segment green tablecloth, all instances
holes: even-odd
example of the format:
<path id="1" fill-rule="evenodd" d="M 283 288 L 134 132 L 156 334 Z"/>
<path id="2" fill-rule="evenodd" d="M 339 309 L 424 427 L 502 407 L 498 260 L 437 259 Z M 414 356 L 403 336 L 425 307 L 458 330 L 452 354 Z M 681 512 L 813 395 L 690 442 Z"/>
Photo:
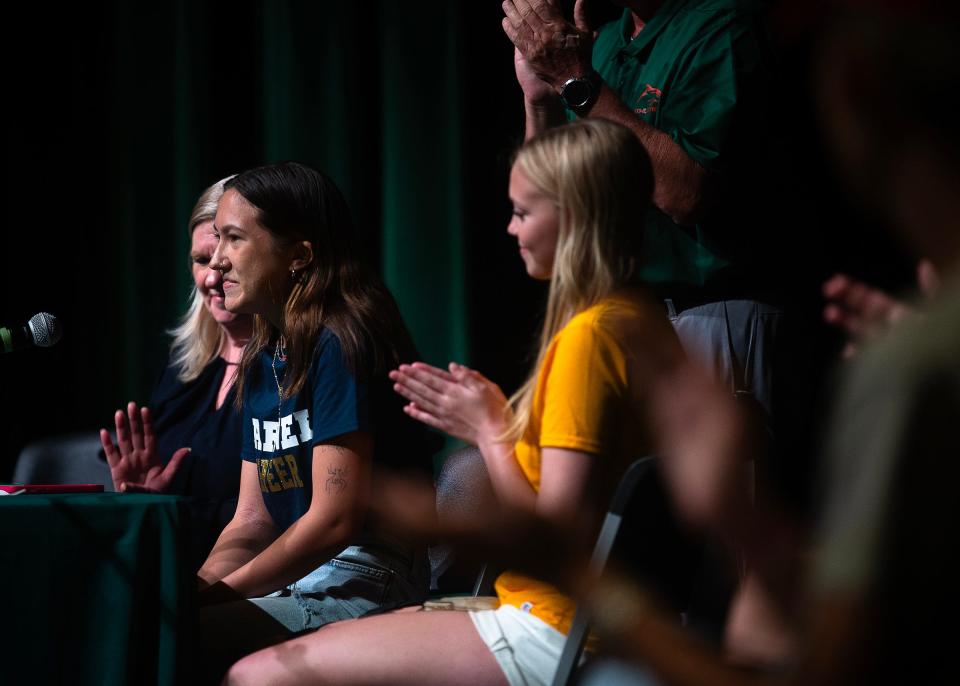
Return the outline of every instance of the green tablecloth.
<path id="1" fill-rule="evenodd" d="M 103 493 L 95 494 L 0 496 L 0 588 L 4 598 L 0 653 L 4 662 L 1 682 L 11 684 L 164 684 L 191 683 L 188 670 L 195 583 L 185 544 L 186 511 L 180 499 L 172 496 Z"/>

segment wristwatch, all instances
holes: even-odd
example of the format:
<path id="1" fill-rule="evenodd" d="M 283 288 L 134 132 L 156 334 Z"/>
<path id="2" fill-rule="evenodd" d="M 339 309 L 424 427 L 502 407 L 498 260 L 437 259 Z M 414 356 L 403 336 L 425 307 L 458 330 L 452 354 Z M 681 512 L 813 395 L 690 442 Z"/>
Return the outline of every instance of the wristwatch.
<path id="1" fill-rule="evenodd" d="M 602 83 L 602 79 L 596 71 L 591 71 L 581 77 L 570 78 L 561 86 L 559 95 L 565 107 L 575 112 L 582 110 L 591 104 L 599 94 Z"/>

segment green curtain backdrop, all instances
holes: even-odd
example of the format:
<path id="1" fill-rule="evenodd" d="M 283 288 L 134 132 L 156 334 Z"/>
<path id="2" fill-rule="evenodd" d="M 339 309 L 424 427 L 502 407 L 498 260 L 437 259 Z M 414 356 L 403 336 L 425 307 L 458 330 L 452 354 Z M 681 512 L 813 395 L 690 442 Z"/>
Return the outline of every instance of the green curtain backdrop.
<path id="1" fill-rule="evenodd" d="M 367 243 L 379 260 L 385 281 L 393 293 L 424 359 L 442 365 L 451 359 L 468 363 L 461 178 L 459 90 L 462 67 L 456 40 L 461 28 L 458 3 L 442 3 L 433 9 L 433 23 L 426 22 L 405 3 L 383 2 L 375 5 L 277 2 L 264 5 L 262 95 L 264 160 L 300 159 L 329 173 L 342 188 L 360 226 L 367 229 Z"/>
<path id="2" fill-rule="evenodd" d="M 383 11 L 379 26 L 384 48 L 381 54 L 383 162 L 383 267 L 386 280 L 395 293 L 425 359 L 441 366 L 452 359 L 468 364 L 462 186 L 461 136 L 458 85 L 461 81 L 458 38 L 461 34 L 457 3 L 438 3 L 431 10 L 432 19 L 440 22 L 442 30 L 402 3 L 390 3 Z M 423 83 L 429 73 L 434 80 Z"/>
<path id="3" fill-rule="evenodd" d="M 406 3 L 394 2 L 337 4 L 276 2 L 265 5 L 263 17 L 263 127 L 265 160 L 301 159 L 328 172 L 343 189 L 361 226 L 370 227 L 378 222 L 372 208 L 379 204 L 379 252 L 384 278 L 393 292 L 424 358 L 439 363 L 467 358 L 463 256 L 463 214 L 461 206 L 459 100 L 460 60 L 455 37 L 459 34 L 459 4 L 442 2 L 432 9 L 429 23 Z"/>

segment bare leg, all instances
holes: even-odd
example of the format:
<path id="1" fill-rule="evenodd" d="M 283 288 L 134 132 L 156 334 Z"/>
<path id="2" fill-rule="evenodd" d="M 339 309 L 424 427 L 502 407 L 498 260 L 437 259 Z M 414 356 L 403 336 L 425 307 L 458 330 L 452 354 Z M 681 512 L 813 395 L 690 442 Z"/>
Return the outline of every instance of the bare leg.
<path id="1" fill-rule="evenodd" d="M 289 684 L 380 684 L 422 686 L 446 684 L 505 686 L 506 680 L 495 658 L 480 637 L 467 613 L 456 611 L 402 612 L 344 621 L 326 626 L 314 633 L 267 648 L 242 659 L 230 669 L 224 683 L 239 686 L 246 684 L 278 686 Z"/>

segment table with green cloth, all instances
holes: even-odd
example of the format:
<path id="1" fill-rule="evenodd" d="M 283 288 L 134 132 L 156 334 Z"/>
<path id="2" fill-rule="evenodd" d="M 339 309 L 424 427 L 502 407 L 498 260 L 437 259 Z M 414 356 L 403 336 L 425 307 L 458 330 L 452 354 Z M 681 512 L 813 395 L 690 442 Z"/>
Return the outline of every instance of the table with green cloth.
<path id="1" fill-rule="evenodd" d="M 194 570 L 190 569 L 186 533 L 189 517 L 181 497 L 142 494 L 90 493 L 81 494 L 1 496 L 0 506 L 0 586 L 3 590 L 2 682 L 12 684 L 166 684 L 191 683 L 189 671 L 196 584 Z"/>

